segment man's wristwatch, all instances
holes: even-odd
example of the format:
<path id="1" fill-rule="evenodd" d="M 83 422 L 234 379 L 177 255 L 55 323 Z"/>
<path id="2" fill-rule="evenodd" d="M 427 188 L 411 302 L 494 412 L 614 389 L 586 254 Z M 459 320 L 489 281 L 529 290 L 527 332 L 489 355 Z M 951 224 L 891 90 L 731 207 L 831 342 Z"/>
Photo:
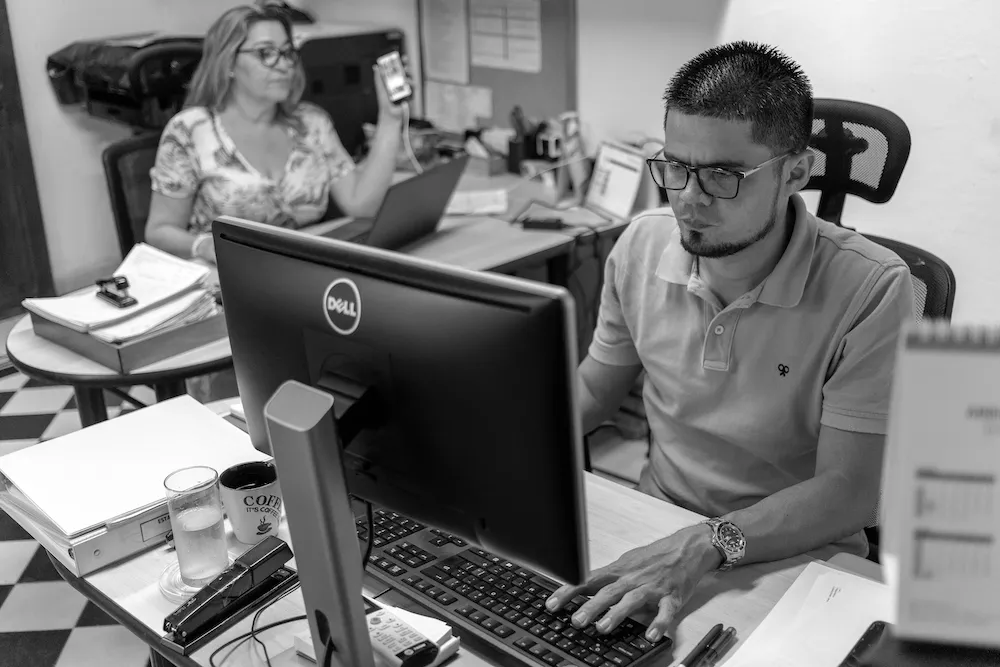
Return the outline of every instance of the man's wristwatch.
<path id="1" fill-rule="evenodd" d="M 711 518 L 703 522 L 711 527 L 713 531 L 712 544 L 721 554 L 724 559 L 718 569 L 723 572 L 732 569 L 745 555 L 746 540 L 742 532 L 735 524 L 720 518 Z"/>

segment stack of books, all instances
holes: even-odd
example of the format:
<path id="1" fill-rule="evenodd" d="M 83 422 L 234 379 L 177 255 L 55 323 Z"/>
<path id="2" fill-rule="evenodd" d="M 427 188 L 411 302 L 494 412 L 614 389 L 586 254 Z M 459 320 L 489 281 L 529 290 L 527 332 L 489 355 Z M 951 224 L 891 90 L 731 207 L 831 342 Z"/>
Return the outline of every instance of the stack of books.
<path id="1" fill-rule="evenodd" d="M 35 333 L 121 373 L 126 372 L 227 336 L 225 321 L 210 282 L 211 271 L 203 265 L 178 258 L 141 242 L 132 249 L 113 275 L 128 279 L 128 292 L 136 303 L 121 308 L 99 297 L 96 285 L 62 297 L 25 299 L 22 304 L 31 315 Z"/>

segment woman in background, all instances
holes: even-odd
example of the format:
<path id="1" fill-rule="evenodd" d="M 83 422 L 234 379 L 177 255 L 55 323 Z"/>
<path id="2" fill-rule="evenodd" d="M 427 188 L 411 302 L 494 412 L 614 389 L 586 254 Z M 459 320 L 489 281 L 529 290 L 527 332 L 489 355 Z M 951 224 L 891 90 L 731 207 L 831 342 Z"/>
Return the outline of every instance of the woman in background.
<path id="1" fill-rule="evenodd" d="M 173 117 L 164 129 L 151 175 L 153 190 L 146 233 L 148 243 L 181 257 L 216 261 L 210 225 L 217 216 L 230 215 L 265 223 L 295 228 L 321 220 L 332 196 L 345 215 L 374 216 L 391 182 L 402 129 L 403 108 L 390 102 L 380 75 L 374 72 L 380 117 L 367 159 L 357 167 L 343 147 L 328 114 L 313 104 L 299 101 L 306 81 L 287 17 L 279 8 L 242 6 L 227 11 L 210 28 L 205 38 L 203 57 L 193 77 L 184 110 Z"/>

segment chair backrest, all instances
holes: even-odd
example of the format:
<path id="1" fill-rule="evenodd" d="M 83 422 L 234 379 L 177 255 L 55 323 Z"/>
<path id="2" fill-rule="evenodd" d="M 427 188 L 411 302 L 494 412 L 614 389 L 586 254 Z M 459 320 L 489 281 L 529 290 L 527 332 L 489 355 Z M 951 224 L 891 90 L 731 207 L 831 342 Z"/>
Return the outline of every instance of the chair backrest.
<path id="1" fill-rule="evenodd" d="M 154 164 L 161 132 L 151 132 L 126 139 L 111 145 L 104 152 L 102 158 L 122 255 L 124 257 L 135 244 L 143 241 L 151 197 L 151 186 L 150 171 Z"/>
<path id="2" fill-rule="evenodd" d="M 865 234 L 867 238 L 895 252 L 909 266 L 914 294 L 914 310 L 917 321 L 928 319 L 951 320 L 956 284 L 955 276 L 950 266 L 934 254 L 902 242 L 873 235 Z"/>
<path id="3" fill-rule="evenodd" d="M 809 144 L 816 153 L 816 159 L 806 189 L 821 191 L 817 216 L 839 225 L 846 195 L 851 194 L 874 203 L 886 203 L 894 193 L 908 158 L 911 144 L 909 130 L 900 117 L 887 109 L 864 103 L 838 99 L 816 98 L 814 102 L 814 114 L 812 134 Z"/>

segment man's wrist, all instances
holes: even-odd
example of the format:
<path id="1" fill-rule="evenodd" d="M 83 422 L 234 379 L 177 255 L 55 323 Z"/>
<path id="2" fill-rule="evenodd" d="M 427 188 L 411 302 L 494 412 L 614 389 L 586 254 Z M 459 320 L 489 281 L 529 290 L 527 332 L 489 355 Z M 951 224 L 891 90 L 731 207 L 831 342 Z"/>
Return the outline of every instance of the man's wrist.
<path id="1" fill-rule="evenodd" d="M 710 525 L 704 523 L 700 523 L 692 527 L 695 532 L 695 538 L 693 544 L 698 562 L 702 564 L 702 569 L 707 572 L 718 570 L 725 560 L 720 550 L 714 545 L 713 541 L 714 531 Z"/>

